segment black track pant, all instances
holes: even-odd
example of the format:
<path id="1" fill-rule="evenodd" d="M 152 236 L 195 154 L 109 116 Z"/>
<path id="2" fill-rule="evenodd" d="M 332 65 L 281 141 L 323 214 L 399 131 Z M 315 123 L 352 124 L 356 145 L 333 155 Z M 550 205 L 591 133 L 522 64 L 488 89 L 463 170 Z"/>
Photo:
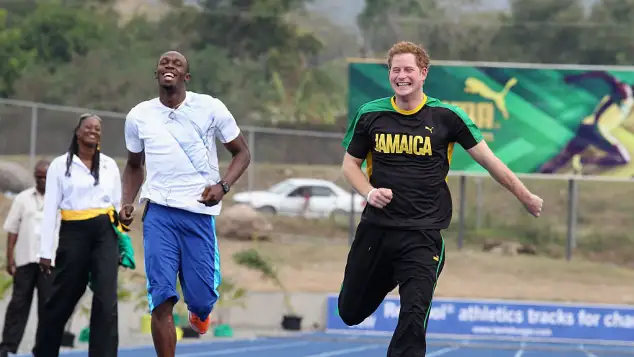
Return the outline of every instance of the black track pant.
<path id="1" fill-rule="evenodd" d="M 91 306 L 89 352 L 89 357 L 116 357 L 118 346 L 118 320 L 117 287 L 119 253 L 117 236 L 107 215 L 102 215 L 92 219 L 77 221 L 62 221 L 60 229 L 60 238 L 57 253 L 55 271 L 51 276 L 53 280 L 50 297 L 46 301 L 43 312 L 39 320 L 33 352 L 35 357 L 58 357 L 65 325 L 73 312 L 79 300 L 86 290 L 90 275 L 93 297 Z"/>
<path id="2" fill-rule="evenodd" d="M 402 230 L 390 229 L 374 226 L 365 222 L 360 222 L 348 256 L 343 283 L 338 302 L 339 314 L 343 321 L 350 326 L 359 324 L 374 312 L 389 293 L 398 285 L 401 305 L 398 323 L 388 349 L 387 357 L 423 357 L 426 351 L 426 331 L 432 299 L 437 280 L 444 266 L 445 254 L 444 241 L 439 230 Z"/>

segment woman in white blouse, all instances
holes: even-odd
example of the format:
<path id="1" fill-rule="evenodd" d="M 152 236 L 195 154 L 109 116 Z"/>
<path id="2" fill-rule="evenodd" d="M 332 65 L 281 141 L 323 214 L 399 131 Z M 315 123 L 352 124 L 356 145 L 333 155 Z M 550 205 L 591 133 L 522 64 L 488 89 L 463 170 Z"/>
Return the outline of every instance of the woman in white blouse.
<path id="1" fill-rule="evenodd" d="M 100 152 L 101 118 L 92 114 L 83 114 L 76 128 L 67 153 L 54 159 L 51 163 L 47 175 L 40 253 L 40 267 L 50 275 L 54 244 L 53 233 L 58 213 L 61 209 L 61 221 L 58 246 L 53 269 L 51 293 L 40 316 L 33 353 L 35 357 L 57 357 L 58 355 L 65 326 L 90 281 L 93 296 L 90 323 L 89 357 L 116 357 L 118 348 L 118 321 L 117 286 L 119 255 L 118 238 L 111 221 L 113 213 L 120 210 L 121 185 L 119 168 L 113 159 Z"/>

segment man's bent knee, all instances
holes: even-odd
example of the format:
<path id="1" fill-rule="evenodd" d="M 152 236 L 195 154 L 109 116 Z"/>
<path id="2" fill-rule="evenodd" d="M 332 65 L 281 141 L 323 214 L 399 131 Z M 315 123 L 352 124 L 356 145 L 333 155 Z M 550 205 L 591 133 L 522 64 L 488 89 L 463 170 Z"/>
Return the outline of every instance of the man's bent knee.
<path id="1" fill-rule="evenodd" d="M 354 306 L 349 304 L 344 304 L 341 298 L 339 298 L 338 305 L 338 312 L 339 316 L 344 323 L 348 326 L 353 326 L 357 325 L 361 323 L 368 317 L 361 313 L 358 306 Z"/>
<path id="2" fill-rule="evenodd" d="M 346 310 L 341 311 L 340 309 L 339 315 L 343 322 L 348 326 L 354 326 L 359 324 L 363 322 L 367 316 L 363 316 L 359 314 L 355 314 L 354 312 L 350 313 Z"/>
<path id="3" fill-rule="evenodd" d="M 364 315 L 354 309 L 339 309 L 339 315 L 343 322 L 348 326 L 353 326 L 361 324 L 365 319 L 369 317 L 369 315 Z"/>
<path id="4" fill-rule="evenodd" d="M 215 305 L 215 300 L 213 303 L 204 305 L 196 305 L 192 304 L 188 305 L 188 310 L 195 314 L 198 318 L 204 321 L 211 313 L 212 312 Z"/>
<path id="5" fill-rule="evenodd" d="M 216 288 L 215 282 L 208 283 L 193 282 L 195 283 L 189 282 L 183 288 L 183 292 L 188 310 L 194 314 L 200 319 L 204 321 L 211 313 L 219 298 L 219 294 Z"/>

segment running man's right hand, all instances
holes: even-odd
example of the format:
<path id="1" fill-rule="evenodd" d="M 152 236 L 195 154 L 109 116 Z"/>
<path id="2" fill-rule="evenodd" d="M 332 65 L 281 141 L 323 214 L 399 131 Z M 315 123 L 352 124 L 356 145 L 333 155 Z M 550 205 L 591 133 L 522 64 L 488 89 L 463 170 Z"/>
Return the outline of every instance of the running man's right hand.
<path id="1" fill-rule="evenodd" d="M 132 223 L 133 219 L 134 206 L 131 204 L 126 204 L 122 206 L 122 208 L 119 213 L 119 219 L 121 223 L 127 226 L 128 226 Z"/>
<path id="2" fill-rule="evenodd" d="M 523 200 L 523 204 L 528 212 L 535 217 L 539 217 L 541 214 L 543 206 L 543 199 L 536 195 L 532 194 L 531 193 L 528 197 Z"/>
<path id="3" fill-rule="evenodd" d="M 366 198 L 367 201 L 371 206 L 379 208 L 383 208 L 389 203 L 390 203 L 393 196 L 391 189 L 383 188 L 373 188 L 368 194 Z"/>

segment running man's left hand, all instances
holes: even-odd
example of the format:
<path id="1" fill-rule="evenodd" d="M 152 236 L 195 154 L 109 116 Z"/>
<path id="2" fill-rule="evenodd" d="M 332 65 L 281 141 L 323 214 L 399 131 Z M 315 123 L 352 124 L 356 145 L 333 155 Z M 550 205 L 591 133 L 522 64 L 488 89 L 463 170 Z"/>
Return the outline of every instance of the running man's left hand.
<path id="1" fill-rule="evenodd" d="M 198 202 L 202 203 L 209 207 L 213 206 L 217 204 L 221 201 L 224 196 L 224 191 L 221 184 L 217 184 L 211 185 L 206 186 Z"/>
<path id="2" fill-rule="evenodd" d="M 539 217 L 541 213 L 543 205 L 543 199 L 536 195 L 532 194 L 530 194 L 527 198 L 523 200 L 523 204 L 529 213 L 536 217 Z"/>

